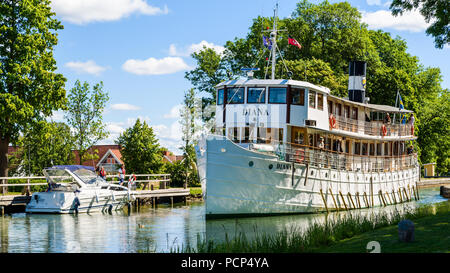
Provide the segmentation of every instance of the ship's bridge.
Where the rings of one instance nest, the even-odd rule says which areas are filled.
[[[216,110],[216,132],[227,136],[234,141],[244,143],[257,141],[263,139],[283,142],[316,144],[316,140],[308,140],[306,135],[328,133],[359,139],[378,140],[401,139],[405,140],[414,138],[410,125],[402,122],[411,111],[390,106],[371,104],[364,102],[358,102],[333,96],[328,88],[302,81],[290,80],[239,79],[222,82],[216,86],[217,93]],[[394,114],[392,122],[387,128],[387,133],[383,135],[383,124],[388,113]],[[331,129],[330,120],[332,114],[336,120],[334,127]]]
[[[291,80],[278,80],[242,79],[223,82],[216,86],[217,91],[216,124],[216,132],[222,132],[237,141],[246,142],[250,140],[263,138],[271,138],[282,141],[287,141],[286,134],[287,125],[298,126],[313,126],[320,129],[328,130],[328,117],[326,99],[330,92],[328,88],[301,81]]]

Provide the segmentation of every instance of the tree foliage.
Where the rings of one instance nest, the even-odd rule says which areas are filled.
[[[42,175],[42,170],[47,167],[50,167],[54,165],[65,165],[73,163],[72,140],[70,129],[65,123],[55,122],[48,122],[44,120],[36,123],[18,142],[18,146],[20,147],[10,160],[11,165],[15,168],[9,171],[16,174],[35,175]]]
[[[393,15],[402,15],[404,12],[419,9],[419,11],[424,17],[426,22],[428,23],[432,22],[432,24],[427,28],[426,33],[434,37],[435,39],[435,46],[442,49],[445,45],[450,43],[450,5],[448,0],[393,0],[390,6]]]
[[[444,112],[436,112],[436,103],[445,108],[444,98],[448,98],[448,90],[444,90],[441,86],[442,77],[439,68],[421,66],[418,58],[408,53],[406,42],[399,37],[392,37],[390,33],[379,30],[369,30],[366,24],[361,22],[361,13],[347,2],[335,3],[323,2],[316,4],[303,0],[298,3],[290,18],[279,19],[279,28],[287,31],[280,32],[277,42],[279,49],[277,61],[276,78],[288,78],[286,67],[292,74],[292,79],[301,80],[328,87],[335,96],[347,97],[348,73],[348,65],[351,60],[367,61],[367,77],[366,96],[370,97],[370,102],[375,104],[394,105],[398,90],[401,94],[405,107],[417,113],[415,126],[418,133],[417,147],[423,164],[435,159],[438,164],[438,172],[444,172],[450,168],[446,154],[433,148],[433,142],[440,142],[438,146],[445,147],[450,144],[450,135],[444,133],[442,128],[449,128],[450,124]],[[220,65],[209,71],[225,76],[228,70],[236,77],[241,67],[257,67],[261,70],[255,73],[255,78],[265,78],[268,63],[263,61],[269,54],[262,42],[262,31],[272,26],[273,18],[258,17],[253,20],[246,38],[236,38],[232,41],[227,41],[225,45],[226,50],[223,56],[207,54],[202,51],[196,54],[197,67],[188,73],[188,78],[199,91],[207,90],[215,97],[213,86],[219,83],[209,84],[206,80],[199,90],[199,85],[191,79],[202,78],[205,65],[213,62]],[[301,50],[287,43],[288,34],[294,37],[302,46]],[[431,130],[439,139],[428,137]],[[215,99],[209,102],[215,105]]]
[[[0,128],[0,176],[7,176],[7,161],[6,154],[9,143],[16,143],[20,135],[30,123],[42,120],[46,116],[50,116],[53,110],[57,110],[63,108],[66,101],[64,88],[65,82],[63,75],[54,72],[57,68],[53,54],[53,50],[57,43],[57,31],[64,28],[60,22],[55,19],[48,0],[2,0],[0,4]]]
[[[122,159],[127,169],[127,173],[146,174],[154,174],[161,173],[163,166],[162,154],[163,148],[160,146],[152,128],[145,122],[141,122],[138,118],[134,125],[123,132],[116,141],[116,144],[119,144],[121,148]]]
[[[65,116],[69,124],[73,129],[74,145],[78,152],[80,165],[84,161],[95,155],[88,155],[87,151],[89,148],[100,140],[106,138],[109,134],[105,128],[106,124],[103,124],[103,111],[107,102],[109,99],[107,92],[103,92],[103,83],[101,82],[93,86],[91,91],[87,82],[81,83],[77,80],[74,86],[70,91],[68,97],[67,111]]]

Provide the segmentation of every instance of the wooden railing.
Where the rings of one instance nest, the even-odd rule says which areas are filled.
[[[368,135],[375,136],[382,136],[382,126],[385,125],[386,129],[386,136],[413,136],[413,133],[411,129],[411,125],[407,123],[406,124],[390,123],[385,123],[381,121],[373,121],[369,122],[347,118],[340,116],[334,116],[336,119],[336,125],[334,129],[342,130],[355,133]]]
[[[418,162],[416,153],[394,156],[360,155],[356,155],[303,145],[292,143],[281,143],[272,139],[270,144],[262,144],[272,146],[272,148],[268,149],[267,153],[274,154],[278,156],[280,160],[291,162],[307,164],[314,166],[341,170],[373,172],[397,171],[417,166]],[[250,148],[261,152],[262,150],[254,149],[250,144]]]
[[[48,185],[48,182],[32,182],[38,180],[46,180],[46,176],[30,176],[26,177],[0,177],[0,191],[2,195],[7,194],[7,187],[23,187],[22,194],[31,194],[31,186],[37,186]],[[143,189],[148,187],[149,189],[156,185],[161,189],[164,189],[169,187],[171,181],[170,174],[136,174],[136,180],[132,183],[144,183]],[[106,180],[111,183],[115,184],[119,184],[118,175],[107,175]],[[16,180],[26,180],[27,182],[25,183],[9,184],[8,181],[13,181]],[[125,174],[124,184],[127,185],[130,178],[133,174]],[[67,177],[68,176],[63,176],[59,178]]]

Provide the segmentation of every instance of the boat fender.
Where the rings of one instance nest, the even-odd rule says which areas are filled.
[[[296,151],[295,157],[295,161],[298,163],[303,163],[304,159],[304,154],[305,156],[304,150],[300,149]]]
[[[78,197],[75,197],[74,202],[74,207],[75,213],[79,214],[78,213],[78,209],[80,205],[80,202]]]
[[[330,128],[332,129],[336,127],[336,119],[332,113],[329,118]]]
[[[387,134],[387,129],[385,125],[383,124],[381,127],[381,132],[383,136],[386,136]]]
[[[37,204],[39,201],[39,197],[36,193],[36,195],[34,195],[34,198]]]

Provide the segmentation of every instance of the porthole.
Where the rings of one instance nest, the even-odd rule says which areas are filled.
[[[254,162],[252,161],[251,162],[250,160],[249,165],[251,168],[254,164]]]
[[[270,164],[269,167],[269,169],[272,169],[273,168],[273,164]]]

